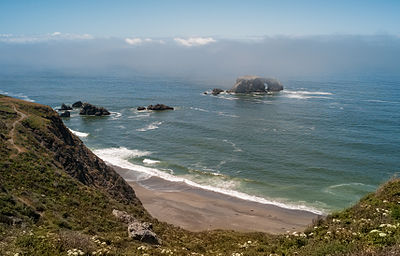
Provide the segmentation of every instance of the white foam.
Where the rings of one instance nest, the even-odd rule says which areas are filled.
[[[152,176],[156,176],[163,179],[174,182],[179,182],[184,183],[190,186],[197,187],[206,190],[234,197],[244,200],[270,205],[278,206],[282,208],[296,210],[302,210],[318,214],[323,214],[323,212],[319,210],[303,205],[286,204],[281,202],[260,197],[233,190],[231,189],[208,185],[202,185],[183,177],[178,177],[154,168],[141,166],[128,161],[129,158],[151,154],[145,151],[131,150],[123,147],[121,148],[110,148],[94,150],[95,154],[109,164],[144,174],[144,177],[150,178]]]
[[[224,139],[223,142],[230,144],[234,149],[235,152],[242,152],[243,150],[236,146],[236,144],[226,139]]]
[[[69,128],[68,128],[73,134],[79,137],[83,138],[89,136],[89,133],[86,133],[73,130]]]
[[[23,100],[31,102],[35,102],[35,100],[31,99],[27,96],[22,94],[23,93],[16,93],[1,91],[0,89],[0,94],[6,95],[12,97],[18,98]]]
[[[134,116],[129,116],[128,119],[140,119],[145,118],[150,116],[150,112],[148,112],[146,113],[138,114]]]
[[[320,98],[331,98],[327,96],[333,95],[334,94],[329,92],[313,91],[304,91],[300,90],[298,91],[284,90],[282,94],[289,98],[301,99]]]
[[[160,125],[164,122],[160,121],[158,122],[154,122],[143,128],[137,129],[135,130],[143,132],[156,129],[159,128],[159,124]]]
[[[118,112],[112,112],[110,111],[112,121],[113,120],[119,119],[122,115],[122,113]]]
[[[217,112],[218,115],[223,116],[236,118],[240,118],[238,117],[240,116],[228,114],[223,112]]]
[[[145,164],[152,165],[160,163],[160,161],[148,159],[147,158],[143,160],[144,165]]]
[[[368,102],[381,103],[385,103],[396,104],[400,104],[400,102],[392,101],[378,100],[364,100]]]
[[[195,107],[190,107],[190,109],[203,112],[209,112],[211,111],[207,110]]]

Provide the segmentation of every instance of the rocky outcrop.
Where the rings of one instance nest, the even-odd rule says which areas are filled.
[[[111,212],[117,219],[124,223],[128,224],[128,235],[129,237],[146,243],[153,244],[161,244],[161,241],[157,236],[152,230],[152,224],[147,222],[141,222],[136,219],[131,215],[124,211],[120,211],[115,209]]]
[[[234,93],[253,93],[258,92],[260,93],[272,91],[278,91],[283,90],[283,87],[281,83],[275,79],[267,78],[263,78],[256,76],[242,76],[244,77],[239,77],[236,81],[235,86],[227,92]]]
[[[60,113],[60,117],[70,117],[70,112],[69,111],[65,111],[62,113]]]
[[[146,107],[142,106],[140,106],[136,108],[138,109],[136,110],[141,111],[146,110]]]
[[[147,110],[153,110],[157,111],[166,110],[174,110],[174,108],[163,104],[158,104],[154,105],[149,105],[147,108]]]
[[[277,80],[272,78],[267,78],[266,77],[265,82],[267,85],[266,91],[267,90],[269,92],[276,92],[280,91],[284,89],[282,84]]]
[[[82,108],[80,112],[80,115],[93,115],[97,116],[110,115],[110,112],[104,108],[102,107],[98,107],[88,103],[83,103]]]
[[[73,109],[74,108],[81,108],[83,105],[84,104],[80,101],[78,101],[72,104]]]
[[[72,107],[63,103],[61,106],[61,108],[59,110],[63,111],[68,110],[72,110]]]
[[[225,91],[223,90],[218,88],[214,88],[211,93],[213,95],[217,95]]]

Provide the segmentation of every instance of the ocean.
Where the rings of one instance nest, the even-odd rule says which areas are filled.
[[[274,204],[291,209],[303,209],[318,213],[329,213],[349,206],[390,178],[400,171],[400,76],[369,74],[322,76],[311,76],[299,78],[280,78],[286,90],[272,95],[238,95],[222,94],[215,96],[202,94],[217,86],[228,90],[232,84],[221,84],[217,81],[157,76],[123,75],[93,75],[61,74],[54,72],[36,72],[23,74],[1,74],[0,79],[0,93],[50,106],[56,110],[62,103],[71,104],[79,100],[105,107],[111,112],[111,116],[99,117],[80,116],[78,110],[72,111],[71,117],[63,119],[65,125],[102,159],[111,164],[130,169],[129,179],[144,183],[152,175],[257,202]],[[149,111],[136,111],[137,107],[159,103],[173,106],[176,110],[159,112]]]

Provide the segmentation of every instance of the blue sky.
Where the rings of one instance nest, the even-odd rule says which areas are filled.
[[[96,0],[71,0],[65,1],[49,0],[0,0],[0,33],[26,35],[51,33],[56,32],[82,34],[88,34],[98,37],[150,37],[154,38],[173,37],[209,36],[230,38],[259,36],[290,35],[300,36],[333,34],[356,35],[368,35],[381,34],[400,35],[400,1],[373,1],[369,0],[359,1],[315,1],[311,0],[303,1],[246,1],[224,0],[180,1],[168,0],[128,1],[116,0],[112,1]]]

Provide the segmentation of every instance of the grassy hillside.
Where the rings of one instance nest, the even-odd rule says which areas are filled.
[[[272,235],[261,233],[242,233],[230,231],[219,231],[192,233],[155,220],[146,212],[130,187],[111,169],[85,147],[81,141],[67,130],[57,113],[48,107],[0,95],[0,255],[400,255],[400,179],[394,179],[386,183],[375,193],[368,195],[353,207],[331,215],[323,220],[318,220],[302,233],[293,233],[281,235]],[[153,223],[154,229],[163,242],[161,246],[153,246],[127,238],[127,226],[112,216],[112,209],[124,210],[141,220]]]

